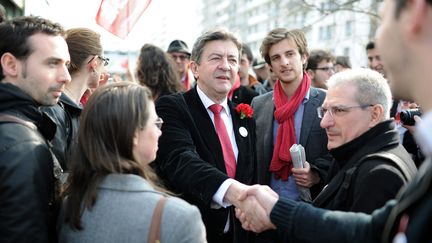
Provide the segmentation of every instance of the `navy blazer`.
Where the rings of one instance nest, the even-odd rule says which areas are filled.
[[[317,108],[322,105],[326,95],[324,90],[311,87],[310,92],[309,99],[305,104],[300,136],[300,143],[305,149],[306,159],[310,164],[312,169],[316,170],[319,174],[322,181],[326,178],[328,169],[329,169],[333,159],[327,148],[327,136],[324,129],[320,128],[320,123],[321,119],[317,117]],[[273,134],[274,114],[275,108],[273,95],[272,91],[252,99],[252,106],[255,112],[256,126],[258,173],[258,183],[269,185],[271,175],[269,168],[273,153],[274,148],[273,143]],[[311,187],[311,192],[313,197],[317,195],[323,187],[324,183],[320,183]]]
[[[232,207],[215,209],[211,207],[213,196],[223,182],[229,178],[226,173],[222,150],[216,131],[207,111],[199,97],[195,87],[186,93],[176,94],[161,97],[157,100],[156,107],[157,114],[165,121],[162,127],[162,135],[159,140],[159,148],[155,163],[157,172],[171,190],[179,194],[187,201],[199,207],[207,230],[207,237],[210,242],[217,242],[225,226],[229,211],[231,210],[231,222],[237,222],[233,226],[235,242],[247,242],[248,233],[241,228],[239,221],[235,219]],[[256,169],[255,150],[255,125],[254,120],[249,118],[241,119],[236,112],[232,103],[228,100],[238,149],[237,167],[235,179],[246,184],[253,184]],[[239,127],[244,127],[248,132],[247,136],[242,136],[239,132]]]

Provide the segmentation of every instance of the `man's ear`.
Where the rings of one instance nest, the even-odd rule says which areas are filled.
[[[413,24],[411,24],[411,30],[413,34],[418,33],[425,29],[426,28],[430,28],[432,27],[428,25],[429,21],[426,19],[428,19],[428,14],[432,15],[432,11],[430,11],[430,7],[426,0],[409,0],[411,1],[407,1],[407,5],[411,5],[409,6],[411,13],[411,17],[410,15],[411,21],[409,22]],[[431,16],[429,16],[429,18],[432,18]]]
[[[381,104],[377,104],[370,108],[372,110],[370,124],[369,122],[369,127],[371,128],[375,126],[379,123],[382,122],[385,115],[384,112],[384,108]]]
[[[97,57],[93,58],[87,65],[88,65],[90,71],[93,71],[97,69],[98,65],[98,58]]]
[[[133,140],[133,144],[134,148],[136,146],[138,146],[138,132],[137,130],[134,134]]]
[[[4,76],[9,76],[16,77],[18,73],[18,65],[19,65],[18,61],[15,56],[8,52],[7,52],[2,55],[0,60],[3,71]]]
[[[190,64],[190,68],[195,78],[195,79],[199,79],[198,70],[198,66],[199,66],[195,61],[191,61]]]
[[[308,57],[309,59],[309,54],[305,53],[303,53],[301,58],[303,66],[307,65]]]
[[[311,69],[307,69],[306,71],[308,74],[311,80],[314,80],[315,72]]]

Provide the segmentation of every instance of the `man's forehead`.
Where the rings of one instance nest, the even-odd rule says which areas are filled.
[[[378,54],[378,51],[376,47],[375,48],[369,49],[367,51],[368,54]]]
[[[277,52],[281,51],[281,50],[285,52],[290,51],[299,52],[299,48],[295,42],[293,40],[289,39],[284,39],[272,45],[269,50],[270,55],[277,54]]]
[[[189,56],[187,53],[183,52],[177,52],[173,51],[175,52],[169,52],[169,54],[174,55],[184,55]]]
[[[217,54],[219,55],[226,54],[229,56],[233,55],[234,56],[238,57],[239,55],[239,50],[237,46],[236,46],[234,42],[227,40],[214,40],[216,41],[211,41],[207,43],[204,47],[204,49],[203,53],[205,53],[208,55]]]
[[[329,66],[333,66],[333,62],[329,59],[323,59],[325,60],[321,60],[318,64],[318,65]]]
[[[353,96],[351,93],[347,93],[341,92],[343,93],[334,94],[330,94],[328,93],[323,103],[323,106],[337,106],[350,104],[355,101]]]
[[[32,54],[54,58],[63,59],[67,62],[70,58],[69,52],[67,44],[65,40],[62,36],[56,35],[50,35],[39,33],[34,35],[29,38],[30,44],[32,47]]]

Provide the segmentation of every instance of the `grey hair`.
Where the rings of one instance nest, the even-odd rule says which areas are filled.
[[[226,29],[222,28],[217,28],[219,29],[210,30],[199,36],[194,44],[191,55],[191,60],[199,64],[200,64],[201,57],[204,49],[204,47],[208,42],[218,40],[228,41],[232,41],[237,47],[239,51],[239,60],[241,53],[242,49],[242,45],[238,37],[233,34],[235,33],[230,32]]]
[[[392,103],[392,96],[390,88],[388,83],[386,79],[379,73],[373,70],[364,68],[357,68],[338,73],[337,73],[330,78],[327,84],[329,89],[342,86],[348,85],[352,85],[356,87],[357,91],[354,98],[360,105],[364,105],[373,104],[371,105],[381,104],[384,109],[384,118],[389,120],[390,116],[390,110]]]

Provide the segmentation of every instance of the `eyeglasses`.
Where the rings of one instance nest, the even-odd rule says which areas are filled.
[[[334,72],[335,71],[334,67],[325,67],[317,68],[319,67],[315,68],[312,69],[316,70],[321,70],[327,72],[331,71]]]
[[[158,117],[155,122],[154,122],[158,129],[161,129],[164,122],[162,119],[163,118]]]
[[[105,66],[109,65],[110,59],[108,58],[103,57],[103,56],[96,55],[92,57],[88,62],[89,63],[95,59],[96,58],[100,59],[102,62],[104,66]]]
[[[189,56],[184,54],[185,55],[181,55],[171,54],[171,58],[172,56],[173,60],[177,60],[178,58],[182,61],[187,60],[185,59],[189,59]]]
[[[324,116],[327,112],[328,110],[330,113],[330,115],[333,119],[335,116],[339,116],[347,112],[351,109],[355,108],[359,108],[363,109],[367,107],[372,107],[375,105],[371,104],[366,104],[368,105],[349,106],[348,107],[340,106],[333,106],[328,108],[320,107],[317,108],[317,113],[319,118],[323,118]]]

